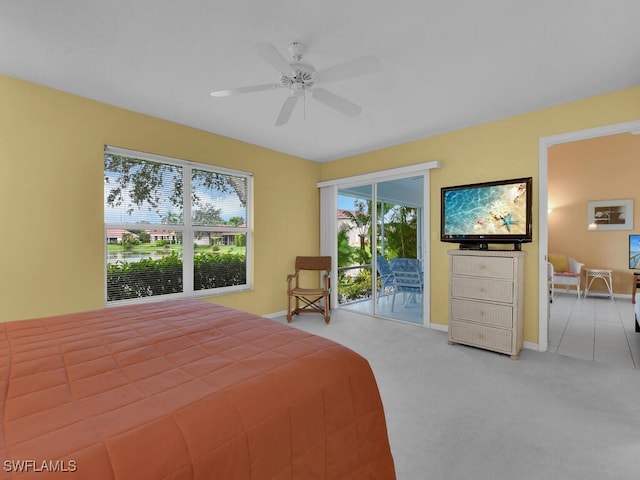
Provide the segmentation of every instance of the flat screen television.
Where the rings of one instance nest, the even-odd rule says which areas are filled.
[[[532,177],[520,178],[446,187],[441,188],[441,241],[457,243],[464,249],[487,249],[489,244],[513,244],[515,249],[520,250],[520,244],[532,242]]]
[[[640,270],[640,234],[629,234],[629,268],[635,270]]]

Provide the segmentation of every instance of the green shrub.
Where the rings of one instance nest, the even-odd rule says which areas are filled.
[[[174,293],[183,292],[182,273],[182,261],[176,252],[172,252],[169,256],[156,260],[146,258],[139,261],[129,263],[120,261],[107,265],[107,301],[137,298]]]
[[[141,243],[137,236],[129,232],[124,232],[122,236],[122,240],[121,244],[125,250],[129,251],[133,250],[134,247],[141,244]]]
[[[344,276],[340,278],[339,289],[339,297],[341,302],[347,302],[371,297],[371,286],[372,278],[370,269],[361,269],[359,273],[353,276],[344,275]]]
[[[200,253],[194,256],[194,290],[199,290],[229,286],[246,284],[246,257],[241,255],[229,254]]]
[[[183,292],[182,261],[177,252],[173,251],[163,258],[155,260],[148,258],[135,262],[128,263],[120,261],[107,265],[107,300],[112,301]],[[199,290],[246,284],[246,257],[239,255],[221,255],[209,253],[197,253],[194,257],[194,289]]]

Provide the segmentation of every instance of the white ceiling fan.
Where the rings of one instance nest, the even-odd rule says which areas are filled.
[[[306,50],[306,46],[298,42],[290,43],[289,50],[292,58],[291,62],[287,61],[271,43],[258,43],[255,47],[256,52],[266,61],[280,72],[281,76],[279,82],[221,90],[211,92],[212,97],[223,97],[238,94],[249,93],[281,88],[286,88],[290,89],[290,95],[285,99],[274,126],[282,126],[288,122],[299,98],[310,92],[312,98],[330,107],[347,116],[353,117],[358,115],[362,110],[360,106],[317,85],[340,81],[378,72],[381,67],[380,61],[374,56],[366,56],[328,68],[317,71],[311,64],[301,61]]]

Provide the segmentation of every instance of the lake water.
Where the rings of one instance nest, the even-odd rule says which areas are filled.
[[[142,254],[138,252],[107,252],[107,263],[115,263],[118,261],[122,261],[126,263],[131,263],[138,262],[143,259],[149,259],[156,260],[160,259],[169,255],[169,253],[161,253],[163,254],[155,253],[148,253]],[[181,258],[181,251],[179,255]]]

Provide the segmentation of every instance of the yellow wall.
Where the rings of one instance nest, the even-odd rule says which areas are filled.
[[[313,254],[319,250],[319,199],[316,182],[439,159],[443,167],[431,173],[431,322],[446,325],[448,316],[447,251],[453,246],[438,241],[441,186],[523,176],[534,176],[534,195],[538,185],[538,138],[640,118],[640,87],[591,98],[323,164],[318,164],[17,80],[0,75],[0,213],[4,229],[0,298],[0,321],[100,308],[104,305],[103,149],[106,144],[253,172],[255,176],[254,291],[214,297],[215,302],[261,314],[282,311],[286,305],[285,275],[292,270],[294,254]],[[538,216],[537,195],[534,199],[534,242],[526,246],[525,341],[538,342],[538,266]]]
[[[567,254],[577,259],[587,267],[613,269],[614,293],[631,294],[633,274],[628,265],[628,234],[640,232],[640,205],[637,201],[640,178],[638,171],[640,156],[640,136],[626,133],[555,145],[548,149],[548,191],[549,207],[553,209],[548,218],[549,232],[549,252]],[[632,199],[634,203],[634,230],[600,231],[587,231],[587,201]],[[599,280],[593,283],[593,291],[604,291],[604,283]]]
[[[254,173],[254,290],[211,298],[215,302],[260,314],[282,311],[286,306],[286,274],[292,271],[294,254],[316,254],[319,248],[319,195],[316,187],[320,169],[318,164],[194,129],[135,113],[0,75],[0,217],[3,225],[0,297],[0,321],[44,316],[104,307],[103,148],[105,144],[246,171]]]
[[[431,171],[430,183],[431,219],[430,229],[431,249],[431,322],[446,325],[448,317],[448,260],[446,252],[452,245],[439,242],[440,187],[506,178],[532,176],[534,180],[534,242],[523,247],[527,253],[525,287],[525,341],[537,343],[538,339],[538,188],[538,144],[539,138],[595,127],[640,119],[640,86],[629,89],[545,109],[372,152],[324,164],[321,171],[322,181],[433,160],[442,161],[442,168]]]

